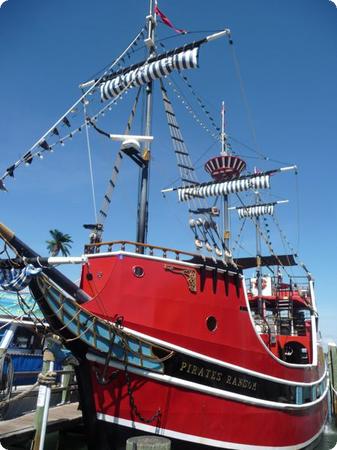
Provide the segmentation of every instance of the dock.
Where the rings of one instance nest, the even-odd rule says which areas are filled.
[[[32,439],[35,431],[34,424],[34,420],[35,412],[31,412],[13,419],[0,421],[0,443],[9,444],[15,442]],[[82,413],[78,408],[78,403],[71,403],[49,408],[47,432],[60,431],[65,431],[82,423]]]

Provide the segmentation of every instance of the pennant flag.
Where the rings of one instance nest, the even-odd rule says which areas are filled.
[[[158,6],[156,4],[155,8],[155,12],[160,18],[164,24],[171,28],[178,33],[182,34],[186,34],[187,32],[186,30],[180,29],[175,28],[175,27],[169,18],[159,10]]]
[[[24,155],[23,159],[26,165],[30,165],[31,164],[33,159],[33,156],[30,150],[29,152],[28,152]]]
[[[6,169],[7,174],[12,177],[14,177],[14,171],[16,167],[15,168],[15,164]]]
[[[0,190],[8,192],[2,180],[0,178]]]
[[[48,143],[46,143],[48,142],[44,140],[40,142],[39,145],[41,147],[45,150],[50,150],[50,147]]]
[[[57,128],[56,127],[52,130],[52,134],[55,135],[59,136],[59,132]]]
[[[62,120],[62,121],[67,127],[71,127],[71,125],[67,117],[64,117]]]

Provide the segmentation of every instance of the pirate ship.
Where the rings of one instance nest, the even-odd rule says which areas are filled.
[[[314,446],[322,431],[327,413],[327,372],[318,336],[318,318],[312,277],[304,265],[302,278],[296,278],[292,269],[298,267],[295,254],[279,254],[274,251],[268,235],[265,243],[270,254],[262,255],[263,221],[265,217],[273,218],[280,201],[265,202],[262,193],[271,187],[271,176],[294,170],[294,166],[264,171],[249,171],[244,160],[231,150],[226,134],[223,108],[220,134],[220,153],[206,162],[205,169],[212,181],[199,182],[170,98],[166,78],[176,70],[179,74],[197,67],[200,47],[218,38],[231,38],[228,29],[159,55],[155,39],[157,18],[172,27],[171,23],[151,0],[146,30],[139,33],[129,46],[127,52],[144,37],[148,58],[131,66],[118,68],[123,59],[124,53],[98,78],[82,84],[83,95],[21,159],[7,169],[1,180],[1,188],[5,189],[4,180],[23,163],[30,164],[35,157],[84,129],[91,129],[112,140],[121,142],[97,223],[86,225],[90,232],[90,242],[80,257],[42,258],[3,224],[0,229],[2,239],[15,254],[2,262],[2,267],[15,277],[17,290],[28,284],[46,319],[80,361],[77,371],[83,413],[90,448],[114,448],[116,441],[110,437],[115,430],[131,433],[154,433],[170,437],[179,443],[231,449],[300,449]],[[162,190],[167,196],[177,192],[178,200],[188,204],[189,224],[196,250],[192,252],[153,245],[147,241],[149,180],[151,157],[153,84],[159,83],[169,129],[180,175],[180,186]],[[136,241],[103,241],[104,223],[123,160],[128,158],[140,168]],[[230,234],[230,214],[237,212],[242,221],[252,221],[256,234],[256,255],[249,257],[235,257]],[[123,93],[138,89],[124,134],[114,134],[99,126],[99,118],[113,106]],[[68,135],[60,138],[60,124],[70,127],[69,113],[81,103],[84,108],[99,90],[102,101],[109,102],[99,112],[90,116],[86,113],[85,122]],[[79,287],[53,266],[62,263],[78,263],[83,267]],[[131,133],[141,91],[144,95],[145,111],[143,134]],[[248,203],[244,195],[250,192],[254,200]],[[238,202],[237,206],[229,206],[231,196]],[[220,207],[209,202],[218,198]]]

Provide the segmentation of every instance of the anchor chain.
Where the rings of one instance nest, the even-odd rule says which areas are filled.
[[[123,347],[124,353],[124,369],[128,395],[129,399],[129,403],[131,408],[132,413],[141,421],[147,424],[151,424],[155,421],[159,421],[161,414],[161,410],[159,407],[157,410],[150,418],[145,418],[140,412],[135,402],[131,385],[131,381],[130,376],[128,371],[127,352],[128,345],[127,344],[124,336],[121,335],[121,342]],[[120,329],[123,325],[119,325]]]
[[[127,369],[127,362],[125,362],[124,367],[126,381],[127,385],[127,389],[129,398],[129,403],[132,411],[135,416],[143,422],[147,424],[150,424],[154,422],[154,421],[158,421],[161,415],[161,410],[159,407],[157,410],[150,418],[146,419],[140,412],[135,402],[131,386],[131,381],[129,373]]]

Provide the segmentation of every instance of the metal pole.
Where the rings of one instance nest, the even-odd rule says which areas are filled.
[[[138,205],[137,236],[137,242],[145,243],[147,239],[148,223],[148,208],[149,186],[150,153],[151,143],[149,142],[143,145],[143,153],[142,157],[144,162],[140,174],[138,200]],[[150,10],[148,18],[148,35],[145,41],[149,51],[149,56],[153,56],[155,53],[154,40],[154,34],[156,23],[156,19],[154,11],[154,6],[155,0],[150,0]],[[153,92],[153,83],[151,82],[146,85],[146,106],[145,125],[144,136],[151,136],[152,118]],[[140,251],[144,251],[141,248]]]

